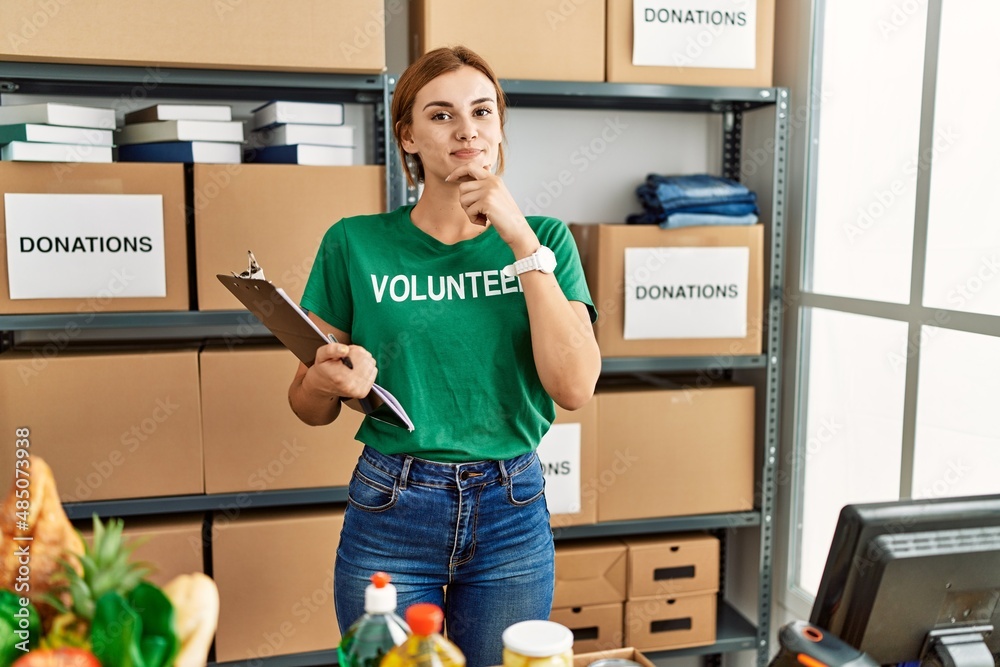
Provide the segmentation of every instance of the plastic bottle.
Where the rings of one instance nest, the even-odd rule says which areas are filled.
[[[443,622],[443,612],[437,605],[426,603],[418,603],[409,607],[406,612],[406,619],[412,631],[410,637],[402,644],[388,652],[382,662],[382,667],[465,667],[465,658],[460,649],[440,634]]]
[[[378,667],[385,654],[396,646],[406,641],[411,629],[395,612],[397,599],[396,588],[389,583],[391,577],[383,572],[377,572],[371,578],[372,584],[365,588],[365,613],[353,623],[343,637],[338,647],[338,658],[340,667]]]

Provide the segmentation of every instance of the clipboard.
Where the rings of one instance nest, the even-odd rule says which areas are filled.
[[[217,274],[219,280],[277,339],[308,367],[314,365],[316,350],[331,341],[296,303],[280,288],[265,280],[251,253],[251,269],[240,276]],[[414,425],[397,399],[386,389],[375,383],[366,399],[357,399],[362,412],[376,420],[413,432]]]

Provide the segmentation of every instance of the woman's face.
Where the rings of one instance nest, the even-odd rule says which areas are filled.
[[[425,181],[442,180],[458,168],[467,164],[490,169],[497,163],[499,146],[503,137],[497,108],[496,91],[489,78],[475,68],[464,66],[457,70],[440,75],[424,86],[416,95],[412,112],[413,124],[400,133],[405,152],[419,155],[424,167]]]

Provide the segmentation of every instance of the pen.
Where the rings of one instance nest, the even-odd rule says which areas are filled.
[[[342,363],[348,367],[349,369],[353,370],[353,363],[347,355],[341,358]],[[339,344],[339,343],[333,333],[329,333],[327,336],[331,343]]]

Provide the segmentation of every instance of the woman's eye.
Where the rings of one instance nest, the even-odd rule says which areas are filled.
[[[451,117],[450,116],[450,115],[444,112],[438,112],[431,117],[432,120],[445,120]]]
[[[474,115],[479,116],[487,116],[492,114],[492,109],[485,107],[474,110]]]

